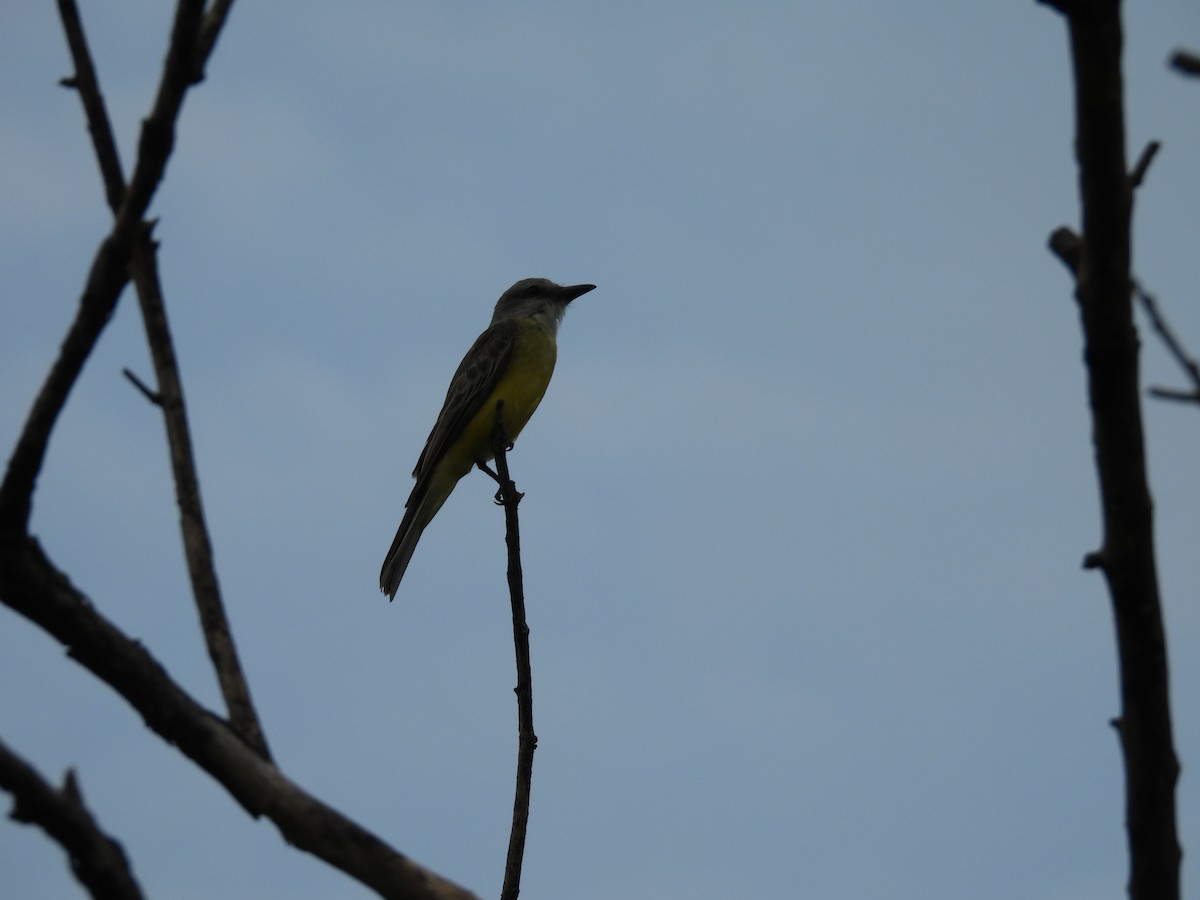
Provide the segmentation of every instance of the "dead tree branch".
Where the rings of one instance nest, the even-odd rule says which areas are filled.
[[[18,540],[0,541],[0,597],[6,605],[36,624],[62,644],[72,658],[110,686],[140,713],[147,726],[219,781],[250,815],[270,818],[288,842],[338,868],[386,898],[436,900],[466,900],[474,895],[401,855],[377,837],[291,782],[221,719],[203,707],[173,681],[155,658],[139,643],[130,639],[97,611],[44,554],[36,539],[26,536]]]
[[[232,727],[265,758],[270,757],[266,738],[252,701],[248,684],[238,656],[221,595],[214,562],[212,545],[204,515],[181,380],[163,300],[154,245],[148,233],[143,235],[135,250],[132,266],[137,294],[158,384],[157,394],[164,419],[179,512],[182,538],[193,594],[209,656],[213,664]]]
[[[198,0],[179,0],[164,71],[150,115],[143,121],[135,170],[116,212],[114,224],[93,258],[77,312],[48,375],[36,397],[11,456],[0,489],[0,531],[25,532],[32,508],[32,498],[53,428],[86,361],[108,321],[129,278],[129,265],[145,212],[163,176],[174,142],[175,124],[185,96],[194,79],[196,38],[203,12],[203,3]],[[112,174],[105,170],[106,190]],[[93,133],[93,140],[104,140],[104,136]],[[101,165],[111,166],[115,156]]]
[[[146,211],[163,176],[173,145],[176,123],[187,90],[200,79],[232,0],[214,0],[207,11],[201,0],[178,0],[164,71],[150,115],[143,121],[135,166],[126,184],[74,0],[60,0],[59,7],[77,72],[63,83],[80,90],[114,222],[93,258],[76,315],[16,441],[0,489],[0,601],[60,641],[72,657],[127,700],[152,729],[216,779],[253,816],[270,818],[288,842],[340,869],[384,897],[411,900],[464,900],[474,895],[401,855],[371,833],[290,782],[270,761],[224,622],[202,515],[178,373],[164,311]],[[131,274],[137,284],[158,381],[158,391],[140,388],[164,410],[183,524],[184,541],[206,635],[230,713],[230,723],[208,711],[177,685],[148,651],[105,619],[52,563],[28,529],[35,488],[54,427]],[[14,791],[28,791],[30,774],[5,757]]]
[[[496,462],[496,473],[490,473],[499,485],[495,501],[505,509],[508,564],[507,573],[511,605],[517,677],[516,693],[518,710],[518,754],[513,816],[500,900],[516,900],[520,892],[520,883],[529,817],[533,760],[537,742],[533,726],[531,662],[524,600],[518,515],[517,508],[523,496],[511,480],[507,463],[507,452],[512,449],[503,418],[503,401],[498,401],[492,439],[493,452]]]
[[[130,264],[159,388],[153,392],[137,381],[133,382],[163,411],[186,560],[204,638],[233,727],[265,756],[270,757],[265,735],[255,710],[228,623],[213,560],[213,554],[202,505],[187,415],[172,337],[168,326],[157,265],[156,250],[148,224],[136,240]],[[125,187],[106,109],[74,0],[57,0],[76,72],[71,82],[79,92],[103,178],[110,207],[117,214],[124,199]],[[210,35],[199,35],[196,65],[202,67],[217,38],[215,31],[228,13],[229,3],[225,3],[217,20],[206,16]]]
[[[1077,263],[1073,268],[1082,328],[1103,519],[1103,541],[1099,550],[1088,555],[1086,563],[1103,571],[1111,595],[1118,646],[1122,710],[1116,722],[1125,763],[1125,800],[1130,859],[1129,893],[1133,900],[1174,900],[1179,897],[1180,850],[1176,826],[1175,791],[1179,767],[1173,746],[1166,644],[1154,553],[1152,504],[1147,478],[1138,368],[1139,343],[1133,319],[1130,237],[1133,183],[1126,165],[1121,55],[1122,35],[1119,0],[1059,0],[1049,3],[1065,15],[1069,32],[1075,88],[1076,148],[1083,222]]]
[[[124,178],[115,140],[75,0],[58,0],[57,5],[75,70],[74,76],[61,80],[63,86],[77,89],[84,108],[89,131],[99,165],[109,207],[115,213],[119,210],[125,194]]]
[[[62,789],[55,789],[36,770],[0,741],[0,786],[14,797],[14,805],[9,817],[15,821],[38,825],[65,850],[76,877],[96,900],[142,900],[143,895],[133,876],[121,845],[102,831],[86,807],[73,773],[68,770]]]

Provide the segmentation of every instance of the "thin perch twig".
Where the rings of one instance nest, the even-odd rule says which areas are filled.
[[[516,692],[518,711],[518,756],[512,825],[500,900],[516,900],[520,890],[520,881],[529,815],[533,759],[537,743],[533,723],[532,700],[532,683],[528,628],[525,611],[517,507],[522,497],[509,475],[506,454],[511,447],[503,419],[503,401],[498,401],[493,436],[493,446],[499,485],[497,496],[505,511],[508,562],[507,577],[510,593],[517,674]]]

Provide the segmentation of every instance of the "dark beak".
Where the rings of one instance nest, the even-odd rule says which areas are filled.
[[[596,286],[592,284],[580,284],[574,285],[564,286],[560,288],[559,299],[564,305],[568,303],[582,295],[595,289]]]

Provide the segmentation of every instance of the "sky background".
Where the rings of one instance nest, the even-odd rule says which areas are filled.
[[[505,288],[525,275],[598,284],[566,316],[554,384],[509,460],[519,488],[538,739],[522,898],[1123,898],[1126,877],[1121,758],[1109,720],[1119,711],[1111,617],[1102,577],[1079,566],[1100,535],[1079,328],[1069,275],[1044,246],[1051,229],[1078,221],[1067,39],[1060,16],[1033,2],[814,3],[237,4],[201,85],[185,103],[176,152],[151,210],[225,601],[270,743],[283,772],[415,859],[487,897],[498,895],[509,828],[517,740],[502,515],[483,476],[467,477],[424,536],[394,604],[380,597],[376,578],[450,375]],[[370,894],[246,816],[221,787],[144,727],[136,713],[27,621],[0,607],[0,736],[53,779],[72,766],[101,825],[121,840],[148,897],[357,898]],[[119,374],[123,366],[152,377],[135,303],[127,293],[61,419],[35,496],[34,533],[93,602],[205,705],[220,707],[187,589],[160,416]],[[55,84],[72,70],[53,4],[15,0],[0,12],[0,265],[7,291],[0,340],[0,444],[6,456],[73,312],[94,250],[110,220],[77,98]],[[1200,197],[1200,88],[1165,69],[1172,49],[1200,46],[1200,5],[1168,0],[1126,6],[1129,158],[1153,137],[1165,144],[1136,200],[1136,271],[1199,353],[1196,240]],[[1185,890],[1200,876],[1200,553],[1199,411],[1150,400],[1146,414],[1174,692]],[[84,17],[127,172],[167,45],[168,3],[84,3]],[[0,822],[0,897],[78,897],[60,849],[30,827]],[[1146,384],[1182,384],[1163,348],[1146,338]]]

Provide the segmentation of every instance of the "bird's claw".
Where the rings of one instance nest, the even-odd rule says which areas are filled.
[[[494,496],[494,503],[499,506],[504,506],[506,501],[505,499],[506,489],[510,486],[514,489],[513,494],[514,502],[518,504],[525,495],[524,493],[515,491],[515,485],[510,481],[508,484],[501,487],[497,490]]]

